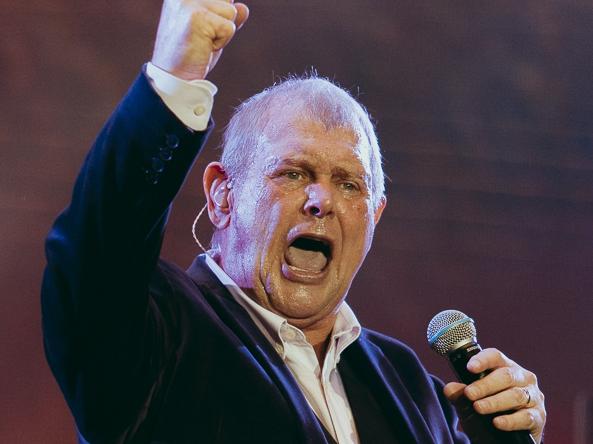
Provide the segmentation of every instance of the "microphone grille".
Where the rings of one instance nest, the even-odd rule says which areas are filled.
[[[455,349],[457,344],[473,341],[477,343],[476,336],[476,329],[473,320],[463,313],[456,310],[446,310],[435,315],[429,323],[427,329],[427,337],[430,347],[441,356],[445,356],[451,351]]]

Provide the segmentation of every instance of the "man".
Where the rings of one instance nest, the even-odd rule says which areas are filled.
[[[529,430],[539,443],[545,420],[544,400],[534,376],[493,348],[479,353],[468,363],[471,372],[494,371],[469,387],[454,382],[443,386],[426,372],[413,353],[401,343],[361,327],[344,300],[354,276],[370,248],[374,229],[386,204],[379,149],[372,126],[363,108],[343,90],[322,79],[291,80],[257,95],[239,107],[226,132],[222,160],[208,165],[203,175],[208,212],[215,229],[210,253],[199,257],[187,272],[157,259],[170,205],[209,132],[208,121],[215,87],[204,79],[249,13],[246,5],[220,0],[169,0],[164,3],[153,58],[101,132],[80,173],[70,206],[59,216],[47,240],[47,262],[43,290],[43,315],[46,353],[83,438],[90,443],[287,443],[468,442],[456,429],[457,419],[449,401],[466,395],[479,413],[507,412],[494,422],[502,430]]]

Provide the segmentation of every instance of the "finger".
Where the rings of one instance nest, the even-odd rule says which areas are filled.
[[[444,395],[453,403],[457,401],[463,395],[466,385],[461,383],[455,382],[451,382],[444,386],[443,391]]]
[[[234,22],[226,19],[208,10],[206,13],[209,29],[204,29],[203,32],[206,32],[210,37],[213,43],[213,50],[217,51],[225,47],[231,41],[236,29]]]
[[[493,371],[483,378],[471,384],[465,389],[465,393],[468,398],[473,401],[498,393],[513,387],[521,387],[526,386],[535,382],[534,375],[515,364],[514,366],[498,368]]]
[[[247,20],[249,16],[249,9],[245,4],[241,3],[237,3],[236,2],[235,7],[237,11],[237,15],[235,19],[235,24],[237,29],[240,29]]]
[[[226,1],[220,0],[208,0],[205,4],[206,8],[211,12],[223,18],[234,22],[237,16],[238,12],[236,8],[233,4]]]
[[[543,425],[543,418],[538,409],[533,408],[531,409],[522,409],[508,415],[501,415],[494,418],[493,423],[496,428],[506,431],[521,430],[528,430],[531,432],[537,432]]]
[[[491,369],[507,366],[515,365],[515,362],[511,360],[498,350],[494,348],[487,348],[472,356],[468,362],[467,369],[474,373],[480,373],[485,371]]]
[[[473,406],[476,411],[481,414],[487,414],[531,407],[535,405],[534,400],[528,387],[512,387],[512,388],[474,402]]]

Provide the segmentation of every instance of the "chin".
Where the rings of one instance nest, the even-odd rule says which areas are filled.
[[[294,324],[308,325],[335,313],[337,308],[344,298],[346,290],[335,284],[339,281],[336,271],[333,267],[329,267],[318,273],[307,272],[291,266],[284,261],[280,261],[276,266],[272,268],[275,272],[268,274],[264,286],[267,302],[272,311],[289,320]]]
[[[291,289],[284,287],[279,294],[284,296],[275,300],[271,299],[275,311],[279,313],[284,317],[296,323],[304,323],[309,324],[317,321],[335,313],[337,306],[341,303],[342,298],[327,294],[328,291],[317,285],[307,286],[299,285],[296,289],[290,284]],[[324,295],[320,299],[320,294]]]

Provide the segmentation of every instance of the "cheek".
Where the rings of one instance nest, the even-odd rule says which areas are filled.
[[[241,232],[250,234],[250,239],[266,231],[263,223],[269,214],[269,209],[272,205],[272,200],[269,191],[261,181],[249,180],[242,185],[241,191],[236,197],[235,216],[238,228]],[[261,239],[257,237],[253,240]]]
[[[374,232],[374,216],[369,202],[365,201],[356,202],[351,205],[347,214],[345,214],[344,231],[348,242],[357,253],[357,258],[361,255],[365,256],[370,247]]]
[[[260,264],[259,268],[269,269],[275,258],[283,251],[284,241],[287,234],[292,212],[291,204],[295,199],[287,194],[269,187],[253,187],[252,189],[244,192],[240,198],[244,204],[237,209],[236,236],[242,239],[242,246],[245,251],[251,251],[252,260],[257,260]]]
[[[233,251],[240,260],[246,269],[253,269],[254,266],[253,261],[259,257],[258,249],[265,241],[265,233],[264,228],[266,225],[262,219],[266,213],[261,208],[266,197],[262,189],[253,185],[252,183],[247,183],[242,186],[241,191],[237,190],[237,194],[234,197],[234,202],[233,213],[231,218],[233,246]]]

